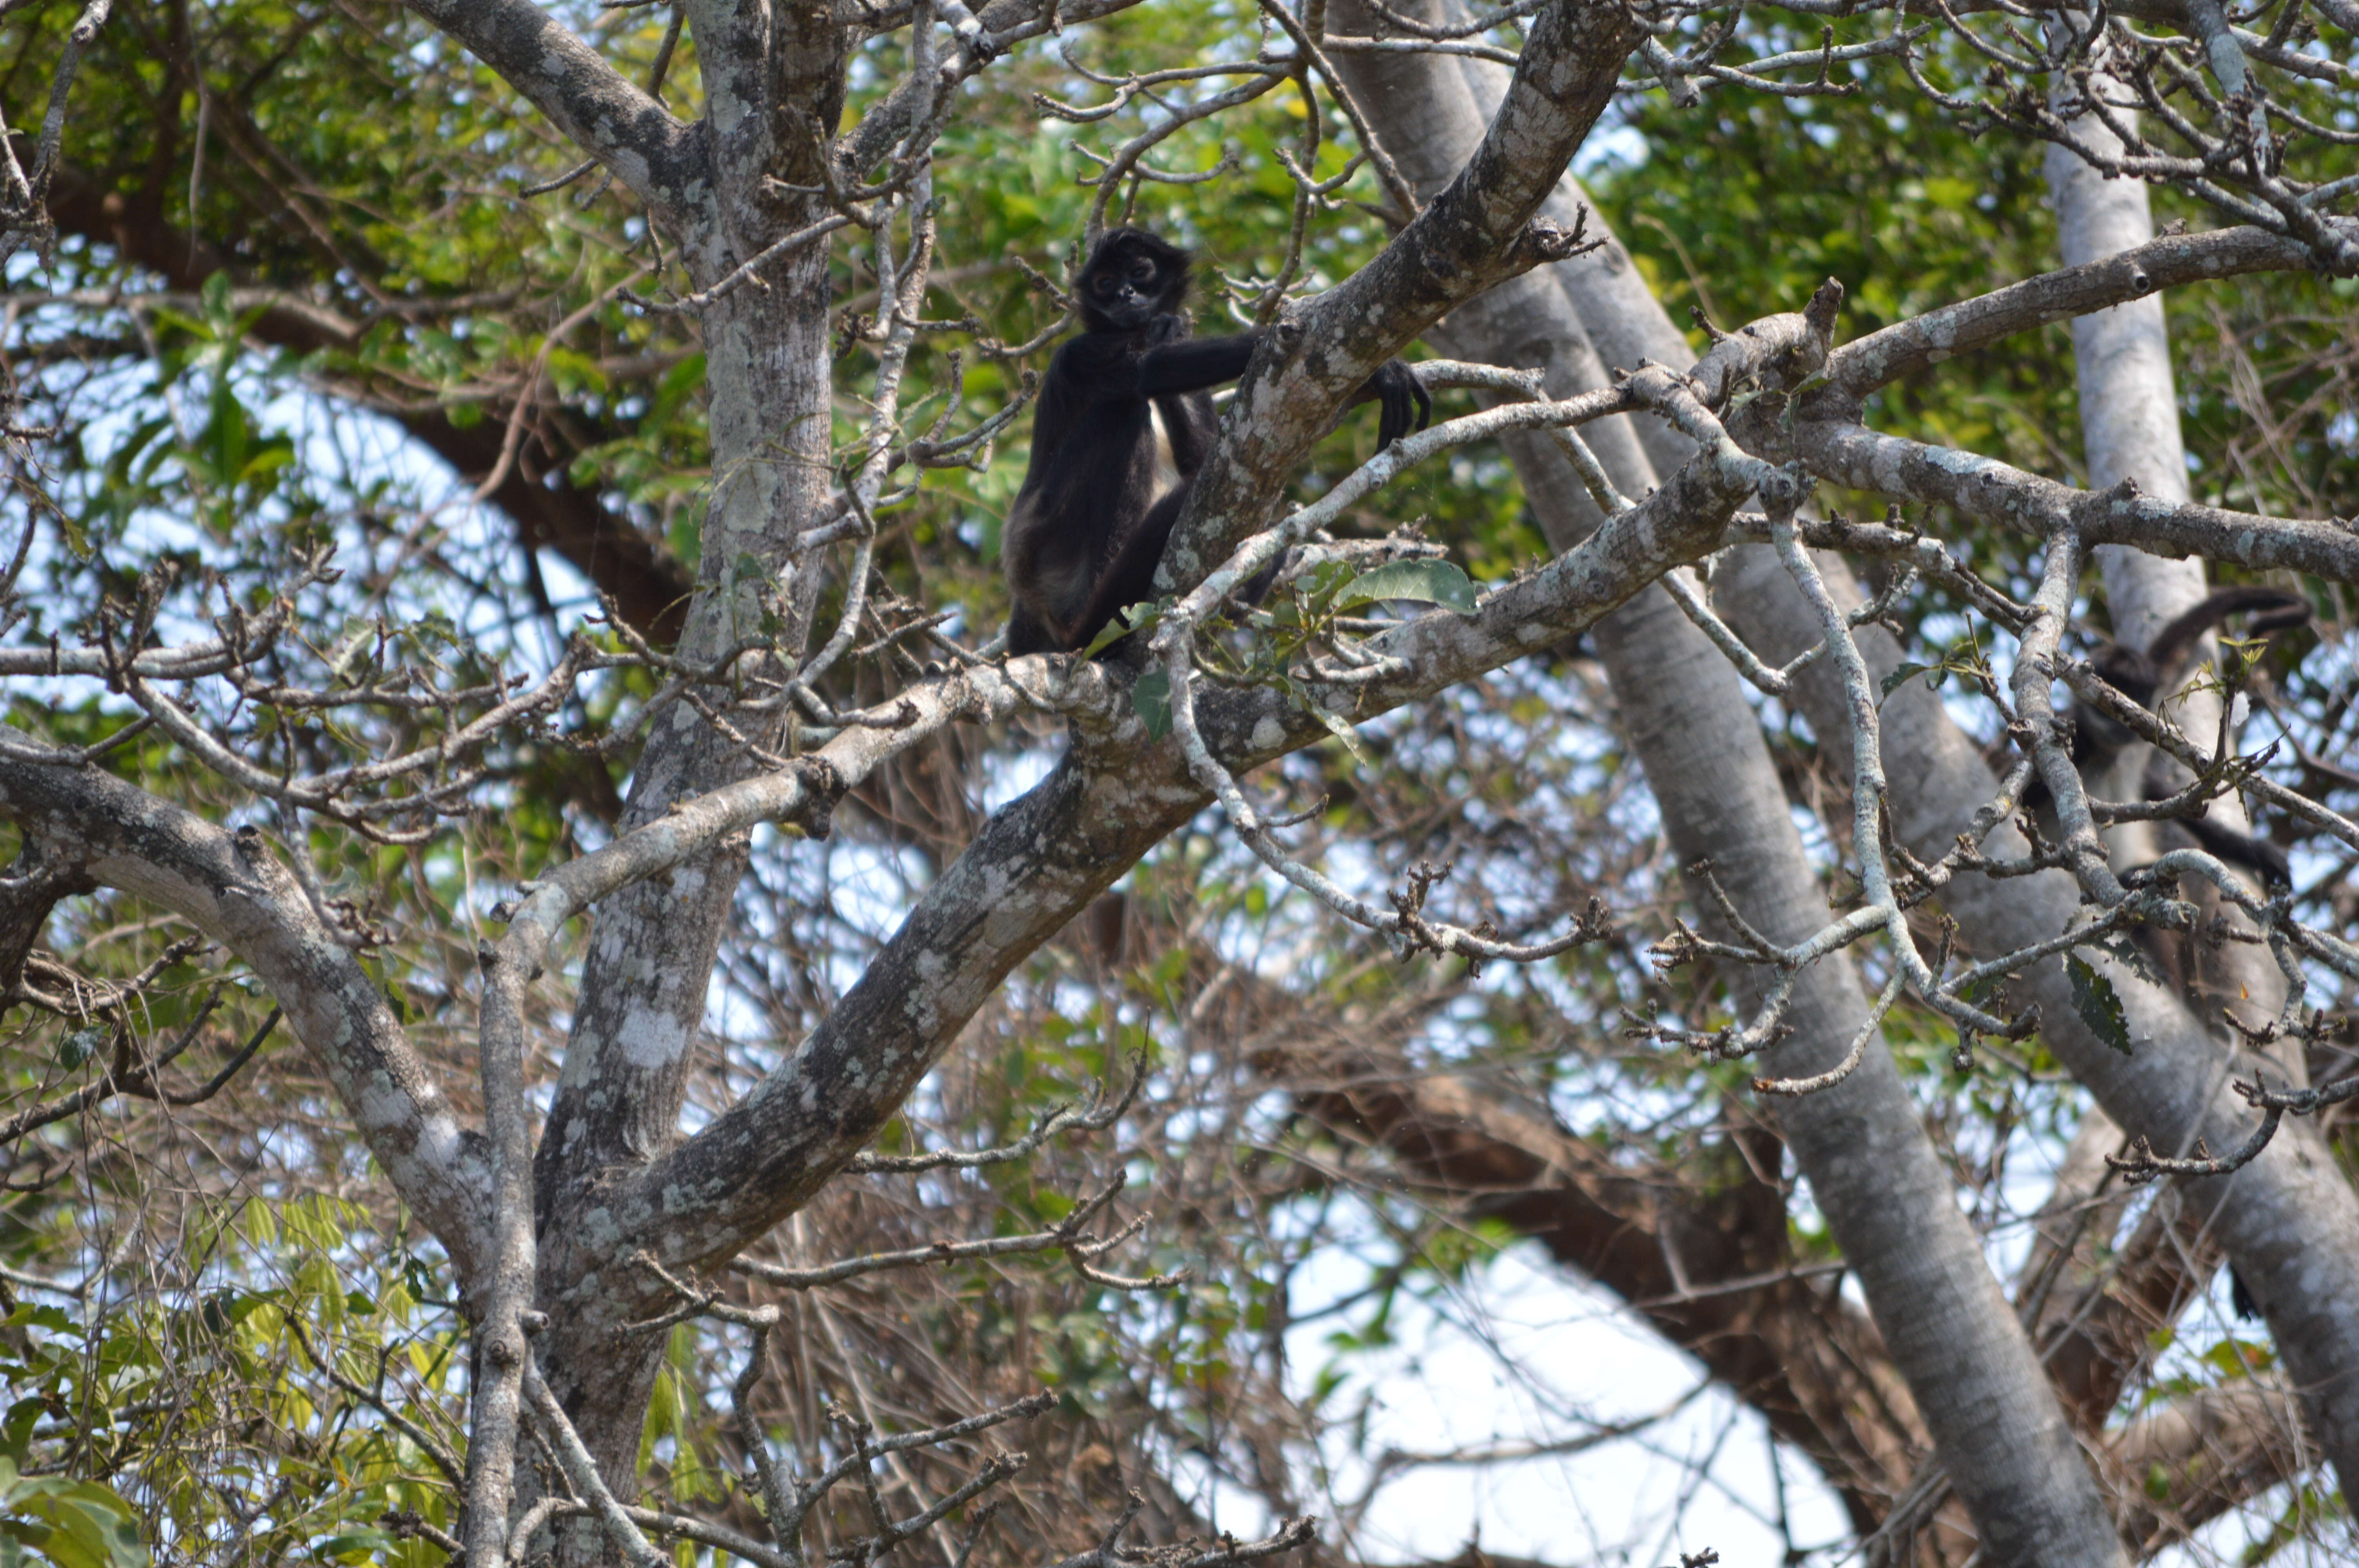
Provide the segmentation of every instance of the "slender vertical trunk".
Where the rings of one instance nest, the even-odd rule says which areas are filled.
[[[621,1331],[647,1281],[612,1277],[628,1264],[607,1256],[597,1211],[601,1171],[646,1162],[674,1142],[717,949],[748,855],[743,838],[705,858],[608,899],[593,923],[570,1048],[537,1162],[542,1309],[549,1320],[536,1345],[549,1384],[618,1497],[636,1496],[641,1431],[668,1338]],[[707,322],[714,485],[704,524],[700,592],[680,646],[683,657],[710,658],[758,626],[764,611],[734,572],[744,557],[776,562],[779,539],[819,513],[827,492],[828,401],[832,384],[826,247],[817,246],[771,274],[768,290],[741,289],[727,300],[727,319]],[[623,828],[628,829],[725,782],[750,763],[683,704],[655,727],[636,771]],[[562,1564],[601,1563],[610,1548],[592,1523],[560,1531]],[[809,614],[808,597],[789,585],[789,609]]]
[[[1777,1120],[1863,1286],[1878,1327],[1918,1403],[1992,1562],[2081,1567],[2125,1561],[2099,1491],[2031,1350],[1955,1201],[1949,1177],[1888,1055],[1871,1050],[1859,1070],[1833,1089],[1781,1106]],[[1760,731],[1734,669],[1657,588],[1600,623],[1596,640],[1614,685],[1623,722],[1683,861],[1707,858],[1737,907],[1774,941],[1797,941],[1830,918]],[[1484,118],[1473,87],[1439,57],[1343,55],[1342,66],[1412,180],[1430,190],[1451,177],[1481,135]],[[1510,362],[1535,340],[1558,345],[1546,359],[1550,394],[1560,396],[1603,382],[1595,354],[1555,278],[1535,273],[1457,312],[1437,335],[1470,356]],[[1767,1054],[1764,1070],[1781,1076],[1821,1073],[1843,1058],[1868,1014],[1852,966],[1839,958],[1808,970],[1797,989],[1790,1038]],[[1554,547],[1565,548],[1595,524],[1596,513],[1567,464],[1538,439],[1509,444],[1527,494]],[[1619,487],[1636,495],[1657,479],[1636,429],[1591,430]],[[1344,6],[1339,25],[1357,27],[1357,6]]]
[[[2288,1120],[2277,1146],[2234,1177],[2189,1184],[2187,1202],[2216,1209],[2214,1229],[2265,1314],[2303,1398],[2314,1433],[2341,1476],[2359,1474],[2359,1200],[2311,1125]],[[2028,975],[2021,997],[2043,1006],[2043,1037],[2118,1123],[2164,1149],[2188,1146],[2199,1133],[2215,1148],[2234,1147],[2252,1123],[2223,1090],[2232,1064],[2177,1000],[2116,975],[2141,1050],[2127,1059],[2099,1043],[2077,1022],[2061,963],[2053,959]],[[1897,832],[1919,853],[1939,854],[1991,793],[1994,783],[1978,750],[1919,684],[1897,691],[1883,708],[1886,760]],[[1688,347],[1626,255],[1616,248],[1553,268],[1598,354],[1611,365],[1672,361]],[[1944,901],[1975,949],[1995,953],[2050,936],[2069,922],[2077,896],[2061,873],[2002,882],[1966,877],[1951,885]],[[1771,663],[1788,657],[1818,636],[1800,598],[1766,550],[1737,550],[1714,579],[1718,607],[1742,634]],[[1841,734],[1844,708],[1823,665],[1800,681],[1797,705],[1821,734]],[[1636,433],[1659,467],[1685,444],[1658,421],[1640,420]],[[1859,640],[1880,676],[1898,664],[1898,650],[1880,629],[1864,627]],[[1848,603],[1863,600],[1845,563],[1828,557],[1821,567]],[[1567,222],[1579,195],[1570,178],[1549,215]],[[2023,852],[2005,827],[1989,848],[1994,856]]]
[[[2092,490],[2131,481],[2146,493],[2177,504],[2190,498],[2163,304],[2158,294],[2072,321],[2085,459]],[[2106,179],[2068,149],[2050,146],[2044,167],[2058,217],[2060,259],[2067,266],[2099,260],[2153,238],[2148,189],[2139,180]],[[2165,625],[2203,600],[2210,587],[2201,558],[2169,559],[2117,545],[2094,550],[2116,642],[2145,651]],[[2283,1000],[2284,982],[2264,946],[2183,939],[2176,945],[2185,950],[2185,988],[2213,1009],[2232,1003],[2249,1024],[2275,1015]],[[2216,730],[2220,697],[2195,679],[2215,650],[2208,634],[2190,659],[2189,673],[2160,703],[2189,734],[2209,739]],[[2153,750],[2141,742],[2125,746],[2103,776],[2087,780],[2093,794],[2114,801],[2141,799]],[[2158,823],[2126,823],[2107,829],[2118,867],[2149,863],[2166,849]],[[2203,884],[2184,889],[2212,916],[2250,933],[2251,922]],[[2239,797],[2232,793],[2212,804],[2208,816],[2241,832],[2251,828]],[[2076,135],[2117,152],[2119,141],[2104,124],[2085,116],[2074,122]],[[2276,1053],[2280,1072],[2294,1082],[2307,1081],[2303,1054],[2288,1042]],[[2227,1025],[2216,1013],[2201,1020],[2219,1038],[2228,1038]],[[2119,92],[2120,85],[2101,75],[2090,79],[2093,90]],[[2166,769],[2184,783],[2193,775],[2174,762]],[[2068,86],[2058,98],[2078,97],[2079,88]]]
[[[2343,1476],[2359,1454],[2359,1199],[2311,1122],[2288,1118],[2268,1151],[2232,1176],[2185,1183],[2181,1200],[2211,1217],[2211,1227],[2263,1310],[2320,1444]],[[2250,1069],[2215,1042],[2174,995],[2122,973],[2113,975],[2135,1045],[2126,1056],[2102,1044],[2079,1021],[2060,959],[2030,968],[2011,994],[2042,1009],[2041,1038],[2125,1130],[2146,1135],[2158,1149],[2187,1148],[2200,1135],[2215,1150],[2232,1147],[2250,1132],[2253,1119],[2225,1089],[2231,1076]],[[1918,682],[1896,691],[1882,711],[1896,835],[1920,854],[1939,854],[1995,787],[1978,750]],[[2051,936],[2073,919],[2078,892],[2061,872],[2003,882],[1960,877],[1944,891],[1943,903],[1975,951],[1998,953]],[[1788,657],[1817,635],[1802,603],[1756,562],[1738,562],[1715,579],[1724,611],[1768,661]],[[1799,681],[1795,704],[1815,728],[1842,721],[1842,694],[1822,678]],[[1864,627],[1861,645],[1878,676],[1897,666],[1900,653],[1886,634]],[[1994,857],[2021,855],[2027,847],[2004,826],[1986,846]],[[1845,582],[1851,603],[1864,597]]]
[[[675,1142],[718,949],[748,855],[743,835],[663,877],[630,886],[598,907],[562,1070],[535,1161],[541,1308],[549,1317],[536,1347],[548,1381],[618,1497],[636,1495],[640,1435],[667,1336],[624,1332],[651,1284],[614,1256],[601,1206],[604,1183],[664,1153]],[[830,441],[834,362],[829,327],[831,248],[822,242],[766,265],[758,283],[719,297],[702,309],[712,478],[701,526],[698,588],[676,653],[704,662],[752,639],[768,643],[772,675],[785,675],[801,655],[821,583],[817,562],[795,557],[795,542],[831,502]],[[805,122],[832,127],[843,100],[844,36],[824,7],[772,7],[749,0],[691,0],[689,9],[710,104],[716,219],[706,232],[677,237],[693,284],[706,289],[822,210],[816,198],[776,188],[820,184],[817,159],[832,156]],[[645,824],[756,766],[744,747],[681,702],[655,722],[636,762],[621,831]],[[599,1561],[603,1537],[587,1524],[560,1533],[561,1563]],[[776,724],[746,732],[757,746],[775,740]]]

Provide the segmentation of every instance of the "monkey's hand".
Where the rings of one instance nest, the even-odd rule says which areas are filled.
[[[1367,384],[1367,392],[1380,402],[1379,447],[1380,451],[1413,429],[1421,430],[1429,426],[1432,399],[1408,363],[1396,357],[1380,367]]]
[[[1176,313],[1165,313],[1155,316],[1148,324],[1145,332],[1146,347],[1156,347],[1182,340],[1189,336],[1189,322],[1185,316]]]

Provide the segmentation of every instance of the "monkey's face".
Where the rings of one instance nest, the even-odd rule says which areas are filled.
[[[1183,265],[1140,247],[1110,243],[1093,257],[1081,281],[1082,307],[1085,320],[1095,330],[1136,331],[1176,306],[1180,286],[1185,282]]]

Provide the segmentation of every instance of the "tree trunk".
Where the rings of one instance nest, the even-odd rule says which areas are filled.
[[[1859,1535],[1872,1533],[1907,1487],[1930,1442],[1874,1325],[1829,1281],[1792,1276],[1786,1195],[1753,1172],[1774,1173],[1783,1154],[1765,1130],[1748,1130],[1751,1150],[1722,1143],[1706,1162],[1631,1162],[1631,1150],[1604,1150],[1564,1130],[1548,1111],[1479,1073],[1425,1070],[1391,1045],[1296,1008],[1256,1037],[1255,1065],[1293,1089],[1299,1106],[1341,1141],[1375,1146],[1423,1196],[1449,1203],[1469,1220],[1496,1217],[1538,1240],[1560,1265],[1616,1292],[1658,1333],[1761,1413],[1777,1437],[1807,1455],[1837,1490]]]
[[[535,1159],[535,1220],[539,1238],[539,1307],[549,1319],[536,1346],[547,1379],[618,1498],[636,1496],[640,1433],[667,1336],[622,1332],[649,1299],[650,1281],[614,1255],[601,1221],[606,1183],[673,1148],[718,949],[748,855],[742,834],[668,875],[631,885],[598,906],[560,1077]],[[760,287],[739,287],[702,309],[713,482],[701,528],[698,586],[677,653],[704,662],[748,638],[762,635],[790,658],[804,645],[821,576],[793,556],[798,536],[824,514],[833,491],[829,448],[833,373],[828,244],[809,244],[765,266]],[[811,195],[777,195],[775,181],[816,187],[823,151],[803,130],[808,113],[832,125],[843,98],[844,34],[821,12],[707,0],[687,8],[712,106],[713,209],[694,232],[677,236],[694,285],[705,289],[824,209]],[[627,832],[756,769],[745,748],[679,703],[654,725],[636,763],[619,832]],[[598,1561],[605,1547],[594,1523],[584,1519],[564,1533],[565,1561]],[[781,730],[775,720],[746,738],[766,745]]]
[[[2146,493],[2177,504],[2190,499],[2162,300],[2154,294],[2072,322],[2088,487],[2099,491],[2129,481]],[[2106,179],[2066,148],[2050,146],[2044,168],[2056,207],[2062,264],[2071,266],[2104,258],[2153,238],[2148,189],[2137,179]],[[2204,599],[2210,586],[2201,558],[2169,559],[2118,545],[2094,550],[2116,642],[2147,650],[2164,626]],[[2232,1003],[2248,1024],[2276,1015],[2284,999],[2284,979],[2264,946],[2156,935],[2179,951],[2181,986],[2216,1038],[2232,1038],[2218,1009]],[[2219,696],[2195,679],[2217,651],[2207,633],[2163,705],[2190,736],[2212,737],[2219,719]],[[2123,749],[2105,776],[2088,780],[2092,792],[2113,801],[2142,799],[2152,748],[2136,741]],[[2160,824],[2116,824],[2105,834],[2119,869],[2153,861],[2167,847]],[[2250,934],[2252,922],[2200,880],[2181,890],[2212,917]],[[2306,1062],[2297,1042],[2288,1040],[2271,1054],[2288,1082],[2306,1083]],[[2239,831],[2251,830],[2239,797],[2232,793],[2212,803],[2208,816]],[[2073,121],[2075,134],[2118,154],[2119,139],[2103,124],[2085,116]],[[2121,85],[2099,75],[2092,86],[2117,93]],[[2194,775],[2172,762],[2168,769],[2182,784]]]
[[[2343,1477],[2359,1466],[2359,1199],[2311,1124],[2288,1119],[2277,1146],[2233,1177],[2189,1184],[2188,1201],[2216,1215],[2212,1227],[2263,1310],[2322,1448]],[[2131,1013],[2133,1037],[2152,1045],[2125,1059],[2079,1024],[2060,959],[2032,968],[2017,991],[2043,1008],[2043,1038],[2120,1125],[2162,1149],[2189,1148],[2199,1134],[2214,1149],[2232,1147],[2249,1133],[2254,1119],[2225,1094],[2234,1064],[2177,1000],[2117,971],[2111,977]],[[1898,690],[1883,708],[1885,753],[1897,834],[1917,852],[1939,854],[1992,792],[1995,783],[1978,751],[1919,682]],[[1552,268],[1601,359],[1618,367],[1687,355],[1685,341],[1619,247]],[[1962,877],[1946,891],[1946,904],[1976,950],[2001,953],[2062,930],[2078,896],[2060,872],[2004,882]],[[1766,660],[1776,663],[1817,640],[1817,629],[1797,590],[1765,549],[1736,550],[1713,579],[1718,608]],[[1843,734],[1843,710],[1832,674],[1822,665],[1805,672],[1794,700],[1820,734]],[[1677,458],[1686,443],[1657,421],[1637,420],[1638,438],[1658,465]],[[1859,629],[1860,645],[1880,676],[1900,662],[1890,636],[1873,626]],[[1830,557],[1820,563],[1843,603],[1864,601],[1845,564]],[[1579,188],[1569,177],[1548,215],[1570,222]],[[2023,854],[2021,839],[2003,826],[1988,846],[1993,856]]]
[[[2022,1331],[2000,1292],[1888,1054],[1871,1050],[1860,1068],[1834,1088],[1780,1106],[1778,1121],[1867,1296],[1869,1306],[1994,1562],[2091,1565],[2125,1560],[2099,1491]],[[1755,715],[1728,663],[1656,587],[1601,623],[1596,640],[1617,692],[1624,724],[1683,861],[1707,859],[1738,909],[1773,941],[1798,941],[1830,919]],[[1473,87],[1440,57],[1349,54],[1338,61],[1414,182],[1428,190],[1452,178],[1482,135],[1483,108]],[[1575,345],[1586,336],[1554,279],[1538,272],[1496,289],[1434,333],[1469,357],[1507,362],[1530,337]],[[1851,966],[1838,957],[1806,971],[1797,987],[1790,1038],[1766,1054],[1763,1071],[1783,1076],[1821,1073],[1843,1058],[1868,1013]],[[1527,495],[1554,548],[1567,548],[1598,516],[1568,463],[1535,440],[1509,443]],[[1643,494],[1658,472],[1631,438],[1599,434],[1601,458],[1625,493]],[[1595,354],[1560,350],[1548,362],[1549,394],[1560,397],[1602,383]],[[1590,256],[1554,270],[1575,273],[1609,265]],[[1338,20],[1355,29],[1365,16],[1347,5]]]

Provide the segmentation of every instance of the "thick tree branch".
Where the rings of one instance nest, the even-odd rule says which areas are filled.
[[[2193,1390],[2140,1415],[2104,1449],[2104,1460],[2118,1477],[2124,1531],[2146,1558],[2305,1468],[2311,1462],[2299,1429],[2298,1402],[2276,1379],[2250,1379],[2218,1388]]]
[[[1560,1264],[1611,1289],[1670,1343],[1688,1350],[1814,1462],[1843,1497],[1854,1528],[1864,1535],[1881,1522],[1930,1440],[1867,1314],[1791,1271],[1784,1196],[1734,1169],[1712,1182],[1628,1163],[1567,1133],[1551,1116],[1470,1075],[1431,1072],[1308,1018],[1290,1020],[1256,1048],[1257,1066],[1294,1087],[1305,1109],[1341,1139],[1379,1145],[1415,1189],[1470,1217],[1498,1217],[1539,1240]],[[1780,1155],[1767,1132],[1738,1131],[1767,1147],[1757,1164],[1774,1170]]]
[[[2264,1313],[2321,1445],[2343,1474],[2359,1463],[2359,1332],[2347,1303],[2359,1297],[2359,1222],[2349,1184],[2308,1123],[2284,1126],[2269,1152],[2233,1175],[2185,1182],[2180,1189],[2198,1223],[2223,1244]],[[2169,1154],[2191,1150],[2199,1139],[2212,1149],[2234,1148],[2251,1133],[2254,1118],[2224,1091],[2236,1065],[2177,995],[2100,957],[2123,1007],[2131,1052],[2108,1047],[2079,1016],[2062,958],[2051,956],[2027,966],[2008,987],[2012,1000],[2041,1009],[2041,1040],[2090,1088],[2116,1124]],[[1891,797],[1897,838],[1921,854],[1942,853],[1993,785],[1978,749],[1920,682],[1897,688],[1884,705],[1886,764],[1897,784]],[[2001,881],[1961,876],[1942,889],[1942,903],[1979,950],[1995,954],[2036,946],[2073,925],[2078,894],[2069,877],[2053,872]],[[1768,564],[1740,560],[1719,577],[1725,608],[1742,612],[1739,629],[1769,657],[1796,649],[1808,633],[1800,607],[1763,591]],[[1797,683],[1797,704],[1815,728],[1841,725],[1840,694],[1815,670]],[[1879,678],[1900,662],[1888,635],[1869,628],[1862,643]],[[2019,858],[2027,847],[2012,826],[2001,823],[1988,843],[1993,858]]]
[[[1153,845],[1206,802],[1171,740],[1126,756],[1145,734],[1127,715],[1112,731],[1090,737],[1049,780],[997,815],[919,903],[833,1012],[779,1070],[710,1127],[612,1193],[608,1214],[626,1250],[644,1245],[667,1262],[701,1266],[725,1260],[803,1203],[879,1128],[1018,960],[1052,936]],[[1338,695],[1361,719],[1452,686],[1583,629],[1674,565],[1699,558],[1716,544],[1745,489],[1702,457],[1574,551],[1484,600],[1474,614],[1430,613],[1371,641],[1369,651],[1398,674]],[[1327,727],[1276,693],[1254,688],[1204,702],[1200,721],[1214,751],[1231,769],[1253,766],[1326,736]]]
[[[684,124],[611,66],[592,47],[529,0],[407,0],[410,9],[451,37],[540,110],[561,133],[601,163],[649,207],[662,226],[687,243],[695,243],[715,221],[710,157],[702,130]]]
[[[1553,225],[1529,225],[1610,98],[1619,71],[1642,32],[1634,16],[1624,7],[1556,0],[1536,16],[1513,81],[1483,142],[1460,175],[1364,269],[1279,321],[1241,383],[1225,437],[1200,474],[1157,577],[1162,586],[1193,585],[1241,539],[1261,528],[1270,502],[1343,401],[1375,368],[1447,312],[1506,277],[1571,254],[1574,237]]]
[[[2359,535],[2333,523],[2259,515],[2143,496],[2128,482],[2096,493],[2063,484],[1978,455],[1883,435],[1855,424],[1806,420],[1796,427],[1797,453],[1814,474],[1833,482],[1908,501],[1940,503],[2040,539],[2067,527],[2087,544],[2119,544],[2166,556],[2200,555],[2260,570],[2291,568],[2349,583],[2359,583]]]
[[[281,1005],[296,1034],[319,1060],[397,1192],[417,1209],[450,1249],[463,1285],[472,1287],[487,1252],[487,1166],[479,1138],[462,1130],[430,1073],[413,1051],[377,986],[321,922],[294,877],[275,860],[261,832],[249,827],[233,834],[91,766],[67,767],[38,760],[45,748],[13,728],[0,727],[0,811],[44,845],[44,860],[75,867],[94,883],[122,890],[179,914],[250,964]]]
[[[1830,354],[1826,380],[1854,398],[1919,370],[2047,324],[2095,312],[2174,287],[2260,272],[2314,270],[2317,259],[2306,245],[2256,228],[2240,227],[2207,232],[2167,235],[2097,261],[2067,267],[1919,315],[1845,344]]]

